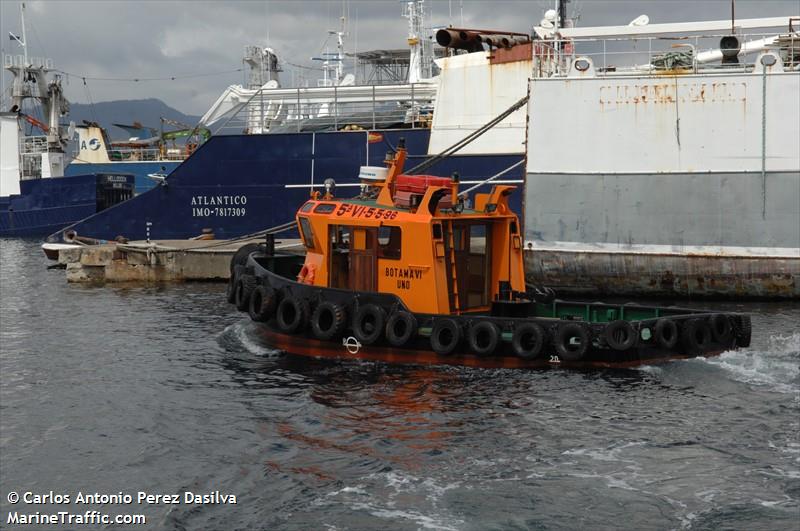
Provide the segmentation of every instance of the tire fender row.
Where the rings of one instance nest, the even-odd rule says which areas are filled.
[[[253,267],[239,263],[231,266],[232,273],[227,288],[227,298],[238,310],[247,312],[253,321],[266,322],[273,318],[281,332],[292,334],[310,331],[317,339],[329,341],[342,337],[349,331],[361,344],[370,345],[385,342],[396,348],[406,347],[419,337],[421,324],[430,329],[429,342],[431,350],[446,357],[466,347],[472,354],[482,357],[495,355],[503,343],[508,343],[513,354],[524,360],[538,359],[549,352],[566,361],[582,360],[592,347],[621,352],[628,351],[642,344],[672,351],[680,344],[689,354],[698,354],[708,350],[713,344],[749,346],[751,333],[750,317],[746,315],[728,315],[719,313],[699,314],[687,317],[664,317],[654,320],[632,322],[623,320],[592,324],[579,320],[554,320],[541,318],[516,318],[453,316],[429,316],[421,319],[397,304],[384,306],[374,302],[362,302],[357,293],[346,303],[324,300],[322,290],[313,290],[310,294],[302,287],[296,291],[291,284],[272,288],[268,279],[255,277]]]

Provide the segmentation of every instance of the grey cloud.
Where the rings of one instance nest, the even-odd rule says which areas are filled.
[[[396,0],[374,1],[241,1],[209,2],[190,0],[175,2],[139,1],[110,1],[28,1],[30,55],[49,55],[62,70],[89,77],[140,78],[180,76],[242,69],[242,49],[247,44],[270,45],[285,62],[317,67],[309,58],[322,52],[327,38],[331,52],[336,46],[326,31],[338,29],[343,4],[348,15],[347,49],[404,48],[408,24],[401,16],[402,3]],[[88,81],[93,101],[156,97],[185,113],[202,114],[229,84],[243,82],[242,71],[222,75],[140,83]],[[575,0],[568,5],[581,15],[579,25],[623,24],[646,12],[653,23],[724,18],[729,17],[729,0],[619,1]],[[431,25],[460,25],[463,9],[464,25],[528,32],[554,1],[468,0],[438,0],[425,2]],[[736,0],[736,15],[743,18],[798,13],[796,0],[756,1]],[[0,25],[3,53],[19,53],[15,44],[7,38],[8,31],[19,32],[19,2],[2,0],[0,4]],[[80,80],[70,79],[66,96],[74,102],[86,102],[87,96]],[[284,84],[291,82],[293,67],[286,65]],[[6,86],[11,76],[4,74]]]

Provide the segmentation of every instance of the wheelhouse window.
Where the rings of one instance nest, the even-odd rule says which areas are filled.
[[[316,203],[309,201],[304,204],[301,209],[301,212],[309,212],[314,207]]]
[[[379,226],[378,235],[379,258],[392,259],[400,259],[401,255],[401,246],[402,232],[400,227],[394,226],[384,226]]]
[[[307,248],[312,249],[314,248],[314,244],[313,233],[311,225],[307,217],[299,217],[299,222],[301,233],[302,238],[304,243]]]
[[[334,211],[336,205],[328,203],[319,203],[314,210],[314,213],[319,214],[328,214]]]

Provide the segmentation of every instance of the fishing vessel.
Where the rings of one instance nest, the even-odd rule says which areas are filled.
[[[75,126],[77,141],[76,153],[64,172],[67,176],[89,173],[120,172],[133,174],[135,179],[135,193],[140,194],[154,187],[210,137],[210,130],[201,126],[192,126],[161,117],[161,130],[137,124],[112,124],[126,131],[129,136],[123,140],[111,140],[103,127],[93,122],[87,122]],[[164,125],[174,128],[165,131]]]
[[[300,97],[296,89],[282,89],[280,75],[283,70],[278,55],[273,48],[251,45],[245,46],[242,60],[247,69],[246,82],[228,87],[194,126],[162,118],[161,130],[137,125],[113,124],[126,130],[131,138],[111,142],[105,130],[95,123],[77,124],[78,146],[74,158],[66,169],[67,175],[96,171],[124,171],[136,175],[136,194],[149,190],[168,176],[212,134],[209,128],[216,128],[216,134],[241,134],[250,135],[318,131],[335,131],[341,128],[381,129],[404,127],[411,120],[425,121],[414,115],[430,111],[432,89],[432,41],[420,38],[423,27],[423,0],[407,2],[404,14],[409,20],[409,50],[386,50],[350,54],[359,64],[363,78],[372,80],[376,84],[359,88],[354,86],[355,74],[343,72],[346,58],[344,16],[341,30],[328,32],[336,36],[337,50],[312,59],[321,61],[323,77],[317,81],[317,88]],[[373,106],[369,111],[356,109],[368,99],[367,88],[371,91]],[[412,107],[398,112],[390,107],[409,99]],[[337,124],[336,116],[347,114],[347,123]],[[164,131],[164,124],[180,129]],[[187,234],[179,221],[175,227]]]
[[[405,136],[411,163],[434,157],[437,163],[429,170],[442,176],[460,170],[462,182],[478,183],[487,175],[503,174],[504,184],[523,185],[523,193],[512,196],[511,205],[522,221],[527,279],[558,287],[561,292],[599,292],[616,295],[800,298],[800,165],[797,94],[800,90],[798,22],[795,16],[650,25],[641,17],[628,26],[577,28],[565,23],[566,15],[552,10],[530,36],[495,30],[442,28],[436,39],[451,52],[436,61],[439,71],[434,80],[399,86],[342,86],[290,89],[260,89],[214,111],[222,129],[160,187],[131,203],[85,220],[72,228],[82,234],[110,238],[119,233],[142,239],[148,222],[157,238],[183,238],[208,228],[221,237],[244,235],[284,223],[293,216],[289,206],[303,200],[309,189],[332,177],[344,187],[359,187],[352,179],[361,165],[374,166]],[[530,93],[529,101],[468,143],[463,142]],[[254,122],[264,134],[224,134],[226,128],[253,131]]]
[[[337,197],[335,182],[329,181],[297,210],[296,221],[305,249],[305,256],[274,253],[274,241],[245,257],[240,254],[233,259],[228,299],[259,324],[258,331],[267,346],[300,355],[408,363],[457,364],[492,367],[536,367],[552,365],[575,367],[626,367],[696,356],[709,356],[750,344],[751,327],[748,315],[733,313],[557,300],[547,291],[525,284],[521,227],[507,200],[516,187],[493,184],[488,192],[475,194],[469,202],[469,190],[460,191],[458,176],[402,175],[406,152],[401,141],[387,168],[367,168],[361,171],[361,194],[347,199]]]
[[[134,179],[133,175],[117,172],[99,172],[64,176],[64,169],[67,159],[66,148],[74,126],[65,127],[59,121],[68,112],[69,104],[63,94],[60,75],[47,77],[53,68],[52,60],[28,56],[26,41],[23,4],[21,8],[22,36],[11,35],[22,47],[23,55],[4,55],[4,67],[14,75],[9,111],[0,113],[0,236],[43,236],[86,217],[111,207],[133,197]],[[35,117],[29,107],[33,101],[41,111],[42,120]],[[42,134],[26,134],[25,127],[38,128]]]

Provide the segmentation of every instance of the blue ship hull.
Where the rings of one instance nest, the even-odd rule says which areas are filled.
[[[66,176],[72,176],[93,173],[123,173],[135,175],[135,193],[138,195],[154,187],[157,183],[147,175],[157,173],[169,174],[180,165],[180,161],[154,161],[152,162],[119,162],[97,163],[73,163],[67,166],[65,173]]]
[[[430,130],[382,130],[383,141],[369,144],[366,131],[214,136],[171,173],[164,183],[132,199],[81,221],[70,227],[82,236],[113,240],[118,234],[131,239],[143,239],[149,236],[155,239],[183,239],[201,234],[204,229],[211,229],[218,238],[230,238],[252,233],[293,220],[298,207],[309,197],[311,182],[320,190],[326,177],[336,179],[339,196],[356,195],[359,190],[356,185],[360,165],[382,166],[386,153],[404,137],[409,154],[406,169],[426,159]],[[453,156],[428,169],[426,173],[447,176],[458,170],[462,181],[481,181],[520,161],[523,154],[505,155]],[[506,174],[502,179],[524,181],[523,165]],[[513,207],[519,214],[523,193],[513,195]],[[50,241],[61,241],[63,230],[50,236]]]
[[[124,174],[96,174],[26,180],[20,182],[20,194],[0,198],[0,236],[40,236],[49,234],[79,220],[87,217],[133,196],[134,179],[132,175],[125,175]]]

